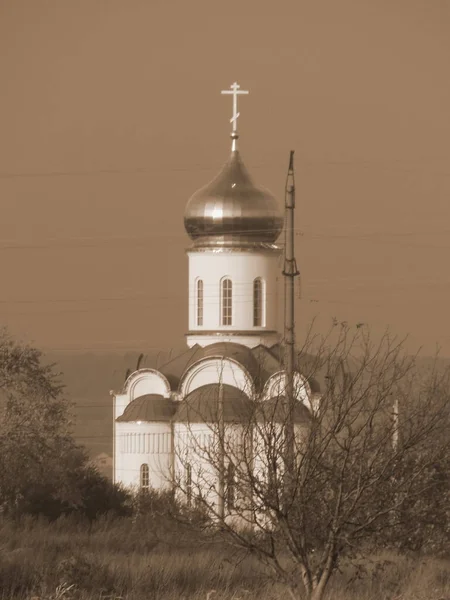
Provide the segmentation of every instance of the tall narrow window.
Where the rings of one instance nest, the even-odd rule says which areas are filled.
[[[232,325],[232,281],[229,279],[224,279],[222,282],[222,326]]]
[[[253,325],[258,327],[263,325],[263,284],[262,279],[258,278],[253,281]]]
[[[204,295],[203,296],[204,289],[203,280],[199,279],[196,285],[196,304],[197,326],[203,326],[203,317]]]
[[[186,467],[186,491],[187,503],[189,507],[191,506],[192,498],[192,469],[190,464],[187,464]]]
[[[227,507],[229,511],[235,508],[235,467],[233,463],[234,462],[230,462],[227,469],[227,484],[226,493]]]
[[[148,489],[149,487],[149,468],[148,464],[142,464],[140,468],[140,485],[141,489]]]

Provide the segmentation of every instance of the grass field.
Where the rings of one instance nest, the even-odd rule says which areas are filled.
[[[0,520],[0,598],[11,600],[50,599],[119,599],[140,600],[149,599],[187,600],[191,598],[215,600],[264,600],[289,597],[286,589],[268,579],[267,575],[254,559],[240,557],[221,545],[196,543],[189,539],[173,532],[166,536],[162,527],[157,524],[132,523],[130,519],[112,521],[107,519],[100,520],[92,526],[69,519],[62,519],[50,525],[45,522],[26,519],[18,523]],[[413,558],[388,553],[366,562],[367,574],[363,579],[353,580],[354,570],[348,566],[331,581],[327,597],[331,600],[450,600],[450,561],[430,558]]]

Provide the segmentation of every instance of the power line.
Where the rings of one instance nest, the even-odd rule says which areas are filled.
[[[224,164],[218,162],[216,164],[207,166],[202,163],[192,164],[187,167],[176,167],[170,166],[123,168],[110,168],[83,170],[40,171],[30,172],[21,171],[0,172],[0,179],[37,178],[74,177],[85,177],[101,175],[115,175],[119,174],[132,175],[159,173],[192,172],[201,172],[218,171]],[[300,168],[311,166],[334,166],[351,167],[409,173],[421,173],[426,172],[432,175],[443,177],[450,177],[450,172],[429,170],[423,167],[408,167],[390,166],[413,162],[400,159],[396,159],[385,161],[367,160],[351,161],[339,160],[303,159],[300,163]],[[257,164],[250,164],[249,169],[267,169],[274,170],[274,161]]]
[[[207,167],[203,165],[199,164],[194,166],[177,168],[171,167],[163,167],[153,168],[145,167],[130,169],[121,169],[117,168],[88,170],[66,171],[52,171],[30,172],[0,172],[0,179],[35,178],[73,177],[80,177],[102,175],[129,174],[129,175],[140,174],[182,172],[199,172],[212,171],[216,169],[220,169],[220,165]],[[251,168],[262,168],[256,165]]]
[[[10,304],[42,305],[55,305],[81,302],[85,303],[108,302],[143,302],[143,308],[147,308],[157,302],[170,302],[177,305],[192,301],[193,297],[187,297],[183,294],[172,294],[174,295],[109,297],[94,297],[81,299],[41,300],[0,300],[0,304],[6,305]],[[73,313],[78,314],[90,313],[119,310],[118,306],[104,306],[78,307],[62,307],[54,306],[50,309],[31,311],[20,311],[10,310],[3,312],[4,316],[36,315]],[[296,301],[325,304],[346,304],[354,306],[380,307],[391,303],[391,301],[380,302],[376,303],[352,300],[352,301],[320,297],[314,296],[304,296]],[[249,294],[235,294],[233,296],[236,305],[253,304],[253,298],[248,298]],[[377,287],[377,282],[370,284],[361,284],[345,288],[347,292],[363,290],[366,288]],[[389,283],[389,291],[393,291],[394,287],[399,292],[406,291],[408,285],[404,282]],[[427,289],[433,286],[450,286],[450,281],[427,281],[422,284]],[[205,295],[203,300],[209,300],[213,299],[219,301],[219,294],[213,296]],[[278,297],[278,293],[267,293],[265,297]],[[317,286],[320,282],[311,282],[308,287]],[[413,282],[409,285],[417,286],[417,282]]]
[[[131,302],[135,301],[147,303],[156,300],[171,300],[193,302],[196,296],[192,294],[184,293],[152,295],[146,292],[136,294],[117,296],[96,296],[62,298],[26,299],[22,298],[0,299],[0,305],[16,304],[35,305],[82,303],[107,302]],[[350,277],[339,277],[331,279],[312,279],[307,282],[307,287],[311,289],[325,285],[346,283],[346,291],[362,290],[374,287],[378,289],[388,287],[390,292],[394,289],[422,286],[428,288],[434,286],[450,286],[450,280],[440,279],[426,279],[422,281],[412,281],[405,277],[401,279],[397,278],[392,281],[381,282],[369,277],[364,281]],[[242,298],[248,298],[252,293],[252,281],[247,283],[237,282],[233,284],[233,298],[243,303]],[[210,284],[204,283],[204,289],[218,289],[216,294],[203,294],[203,300],[219,300],[220,291],[219,284]],[[278,291],[264,293],[265,298],[278,297]],[[74,310],[87,310],[78,307]],[[253,297],[247,301],[253,302]],[[305,299],[316,300],[311,297]],[[241,290],[247,288],[246,292]]]
[[[22,243],[15,243],[10,240],[0,240],[0,251],[7,250],[66,248],[98,248],[110,242],[117,243],[123,242],[128,243],[133,247],[149,244],[160,238],[183,238],[187,240],[186,232],[177,233],[160,229],[150,236],[139,237],[135,236],[103,236],[60,238],[46,238],[47,241]],[[397,239],[387,239],[390,238],[406,238],[416,236],[432,235],[433,236],[450,234],[450,229],[443,229],[435,231],[399,232],[379,232],[352,234],[322,233],[306,232],[296,227],[294,231],[305,240],[331,240],[360,241],[393,245],[410,248],[450,249],[450,245],[444,245],[415,242],[404,242]],[[245,234],[245,231],[223,230],[220,235],[234,235]],[[266,233],[272,230],[262,229],[252,231],[252,233]],[[282,248],[284,243],[275,243],[278,247]]]
[[[94,302],[124,302],[141,301],[147,303],[158,300],[173,300],[177,302],[182,301],[192,301],[195,297],[184,294],[177,294],[152,296],[145,294],[136,296],[110,297],[95,297],[85,298],[32,300],[26,299],[22,299],[0,300],[0,305],[11,304],[24,304],[28,305],[51,304],[85,303]],[[233,293],[233,300],[240,304],[251,302],[253,303],[253,298],[249,298],[251,294],[251,290],[247,293]],[[204,294],[203,297],[204,300],[219,300],[219,293],[214,295]],[[95,308],[88,309],[76,307],[67,309],[68,312],[77,311],[95,310]],[[278,296],[277,292],[266,292],[265,297],[269,298]],[[97,310],[103,310],[104,307],[98,307]],[[250,288],[252,284],[247,284]],[[242,298],[247,298],[246,300],[242,300]]]

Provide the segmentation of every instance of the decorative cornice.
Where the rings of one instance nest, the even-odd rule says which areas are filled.
[[[245,252],[250,253],[282,254],[282,248],[273,244],[265,244],[261,243],[259,244],[232,246],[221,246],[217,245],[193,246],[185,250],[186,254],[195,253],[208,253],[212,254],[225,253],[241,253]]]
[[[280,335],[278,331],[272,330],[258,329],[260,330],[219,330],[221,331],[213,330],[197,330],[187,332],[184,336],[214,336],[218,337],[229,336],[251,336],[274,335],[272,334]]]

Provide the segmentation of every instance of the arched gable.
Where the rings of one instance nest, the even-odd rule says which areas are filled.
[[[286,371],[278,371],[269,378],[265,384],[262,396],[264,400],[267,400],[275,397],[284,395],[286,383]],[[314,410],[312,399],[312,395],[311,388],[307,380],[298,372],[294,372],[294,394],[296,399],[304,404],[310,411]]]
[[[123,393],[127,395],[130,401],[141,396],[149,394],[157,394],[169,398],[171,390],[170,385],[166,377],[157,370],[149,368],[144,368],[134,372],[129,376],[124,385]]]
[[[183,397],[199,387],[210,384],[221,382],[239,389],[246,393],[248,397],[253,397],[254,393],[254,383],[251,376],[246,368],[236,360],[230,358],[220,357],[208,357],[193,364],[184,374],[180,382],[179,388]]]

